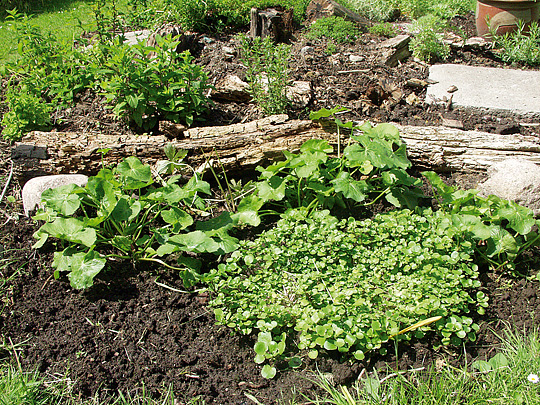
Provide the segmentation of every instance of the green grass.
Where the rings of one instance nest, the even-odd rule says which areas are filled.
[[[54,0],[53,6],[40,10],[36,10],[28,15],[32,15],[31,22],[42,29],[45,32],[53,32],[59,41],[72,41],[84,31],[82,30],[91,31],[96,30],[94,13],[92,5],[92,0],[64,0],[58,1]],[[13,23],[7,18],[0,21],[0,64],[16,59],[17,45],[13,40],[14,35],[11,30]],[[127,10],[127,0],[117,0],[117,8],[120,10]]]
[[[428,371],[422,370],[392,373],[387,375],[373,373],[360,379],[353,387],[334,386],[325,375],[319,373],[316,382],[327,394],[311,400],[316,404],[354,405],[360,404],[371,405],[379,404],[396,405],[447,405],[470,404],[540,404],[540,383],[535,384],[527,380],[530,374],[540,374],[540,341],[539,328],[529,333],[515,332],[508,328],[506,334],[501,337],[501,347],[499,351],[507,359],[507,364],[489,370],[479,371],[474,362],[458,369],[445,364],[438,372],[432,368]]]

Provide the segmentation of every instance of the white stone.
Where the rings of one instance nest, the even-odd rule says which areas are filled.
[[[124,44],[127,44],[131,46],[137,45],[139,42],[143,42],[147,40],[151,33],[149,30],[139,30],[141,31],[136,31],[128,32],[124,33]]]
[[[365,59],[361,56],[352,54],[349,56],[349,60],[354,63],[360,62],[364,60]]]
[[[63,185],[74,184],[84,187],[87,183],[88,179],[87,175],[75,174],[67,174],[63,175],[57,175],[36,177],[26,182],[22,190],[23,207],[26,217],[41,203],[41,196],[44,191],[48,189],[53,189]]]
[[[312,94],[311,82],[307,81],[294,81],[292,86],[288,86],[286,93],[287,97],[293,104],[297,108],[303,108],[307,106],[311,100]]]
[[[511,200],[532,210],[536,216],[540,215],[540,166],[528,161],[520,159],[507,159],[495,164],[488,169],[488,179],[478,186],[481,196],[495,195],[501,198]]]

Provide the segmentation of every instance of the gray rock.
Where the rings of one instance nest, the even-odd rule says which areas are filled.
[[[86,175],[76,174],[68,174],[64,175],[57,175],[36,177],[26,182],[22,190],[23,207],[26,216],[29,216],[32,211],[37,208],[41,201],[41,195],[46,190],[56,188],[63,185],[71,184],[75,184],[83,187],[87,184],[88,178]]]
[[[495,195],[501,198],[511,200],[532,210],[536,216],[540,215],[540,166],[528,161],[519,159],[507,159],[495,164],[488,169],[488,179],[478,186],[481,196]]]
[[[219,100],[223,100],[239,102],[246,102],[250,100],[251,96],[248,91],[249,87],[249,84],[241,80],[238,76],[234,75],[228,75],[223,79],[216,83],[215,88],[210,94],[211,98]]]

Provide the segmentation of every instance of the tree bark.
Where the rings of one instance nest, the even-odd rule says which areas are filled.
[[[183,131],[183,138],[170,139],[165,136],[143,136],[84,134],[34,131],[12,147],[12,158],[17,168],[16,173],[23,182],[31,177],[47,174],[76,173],[95,175],[102,166],[115,165],[125,157],[136,156],[145,163],[154,164],[159,160],[166,159],[163,150],[167,143],[189,151],[185,162],[198,169],[209,163],[232,172],[242,172],[282,157],[284,149],[296,153],[305,141],[312,138],[325,139],[337,150],[337,133],[309,120],[289,120],[286,115],[276,115],[252,122],[219,127],[194,128]],[[409,157],[414,165],[438,171],[483,171],[496,162],[511,157],[518,157],[540,164],[540,141],[534,137],[518,135],[500,135],[474,131],[463,131],[451,128],[403,126],[397,126],[407,147]],[[342,133],[341,142],[346,145],[347,136]],[[100,150],[109,149],[103,155]]]

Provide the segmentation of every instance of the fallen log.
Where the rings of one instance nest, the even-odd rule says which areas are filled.
[[[284,149],[296,153],[303,142],[311,138],[325,139],[337,149],[337,133],[309,120],[289,120],[286,115],[276,115],[252,122],[219,127],[194,128],[183,131],[183,137],[172,139],[162,136],[144,136],[85,134],[34,131],[12,147],[12,158],[17,168],[16,172],[21,180],[45,174],[76,173],[94,175],[103,166],[115,165],[127,156],[138,156],[144,163],[153,164],[165,158],[163,150],[168,142],[180,149],[188,150],[187,162],[196,169],[211,161],[217,166],[226,170],[236,172],[244,171],[280,158]],[[407,147],[410,159],[417,166],[441,172],[448,171],[484,171],[494,163],[510,157],[518,157],[540,164],[540,142],[537,138],[518,135],[500,135],[474,131],[463,131],[451,128],[436,127],[397,126]],[[346,137],[342,135],[342,142],[346,143]]]

